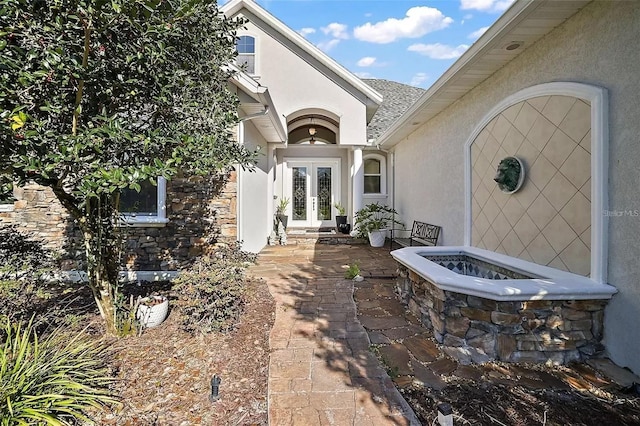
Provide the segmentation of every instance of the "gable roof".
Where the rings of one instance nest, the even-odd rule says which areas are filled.
[[[544,36],[560,25],[589,3],[592,0],[569,0],[565,1],[547,0],[517,0],[412,106],[377,139],[376,144],[388,148],[395,145],[415,131],[417,127],[425,123],[465,95]]]
[[[375,140],[383,133],[407,110],[424,94],[425,89],[420,88],[388,80],[384,79],[363,79],[364,82],[378,92],[383,95],[383,101],[370,122],[367,127],[367,141]]]
[[[299,34],[287,26],[252,0],[232,0],[219,8],[225,15],[232,17],[241,14],[254,24],[266,32],[271,34],[275,33],[281,37],[273,37],[279,42],[287,41],[286,47],[308,62],[316,69],[359,100],[367,107],[367,122],[371,119],[382,101],[382,96],[349,71],[319,49]]]

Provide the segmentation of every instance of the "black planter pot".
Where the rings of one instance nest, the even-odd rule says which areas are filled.
[[[351,230],[351,225],[347,223],[343,223],[345,224],[340,224],[338,228],[339,231],[344,234],[349,234]]]
[[[347,222],[347,216],[336,216],[335,218],[336,224],[336,228],[339,232],[341,229],[341,224],[342,226],[345,225]]]
[[[276,215],[277,220],[282,223],[282,224],[286,231],[287,226],[288,218],[288,216],[287,215]]]

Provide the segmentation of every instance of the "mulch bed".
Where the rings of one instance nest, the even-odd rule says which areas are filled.
[[[607,391],[599,390],[594,393],[573,390],[531,389],[519,385],[511,386],[483,381],[461,381],[450,384],[439,392],[429,388],[410,387],[399,389],[422,423],[426,425],[437,424],[437,406],[442,403],[448,403],[453,407],[454,425],[520,425],[525,426],[537,424],[549,426],[612,425],[640,425],[640,399],[635,395],[627,395],[618,390]]]
[[[115,411],[99,413],[96,420],[99,425],[223,425],[231,424],[254,425],[267,425],[267,392],[269,349],[268,337],[275,317],[275,304],[264,281],[256,281],[249,284],[248,301],[236,330],[232,332],[191,335],[180,329],[176,312],[171,312],[167,320],[158,327],[146,330],[140,337],[116,339],[112,342],[113,357],[111,365],[118,380],[114,390],[120,397],[123,405]],[[219,389],[220,400],[213,402],[209,400],[211,387],[210,382],[214,374],[222,379]]]

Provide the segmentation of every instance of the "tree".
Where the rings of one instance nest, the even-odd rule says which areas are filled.
[[[179,171],[194,174],[207,174],[228,169],[233,163],[251,167],[255,155],[233,141],[232,129],[237,122],[237,98],[226,88],[232,73],[228,66],[235,57],[235,35],[242,22],[221,16],[214,0],[0,0],[0,174],[20,185],[30,181],[49,187],[77,224],[83,235],[90,286],[109,332],[115,332],[114,292],[118,278],[118,248],[115,240],[119,192],[126,188],[140,191],[140,183],[148,179],[154,183],[158,175],[169,179]]]

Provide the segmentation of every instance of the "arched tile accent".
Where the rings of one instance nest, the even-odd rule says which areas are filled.
[[[606,156],[605,107],[606,92],[601,89],[574,83],[551,83],[523,90],[497,105],[481,122],[465,146],[467,183],[467,225],[465,229],[465,244],[487,249],[586,276],[605,283],[606,257],[604,206],[606,202],[606,172]],[[508,156],[516,156],[523,161],[527,175],[524,186],[516,193],[509,195],[501,192],[493,180],[499,161]]]

